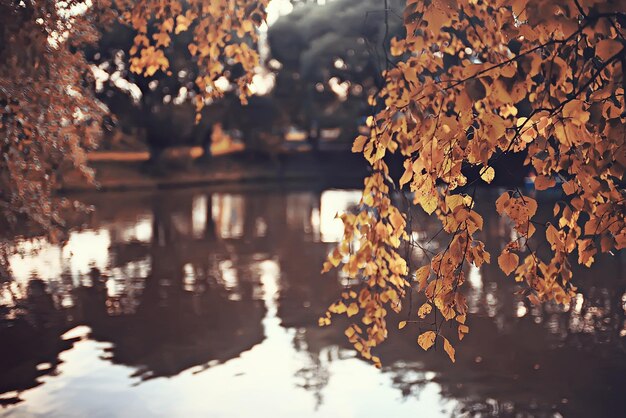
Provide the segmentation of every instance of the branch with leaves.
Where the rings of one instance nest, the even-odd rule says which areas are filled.
[[[387,84],[370,101],[382,109],[367,121],[372,133],[356,138],[352,151],[362,153],[377,173],[366,179],[360,215],[344,217],[346,235],[324,268],[340,267],[348,276],[361,279],[360,290],[348,315],[363,322],[352,324],[349,339],[366,358],[373,358],[370,349],[381,343],[387,333],[385,321],[373,320],[384,316],[386,306],[399,306],[413,282],[428,301],[399,325],[419,324],[418,344],[427,351],[439,337],[453,362],[455,350],[435,316],[457,323],[459,341],[469,331],[463,287],[468,263],[478,267],[492,258],[475,234],[482,229],[482,217],[473,208],[474,198],[466,192],[479,181],[490,183],[495,179],[494,161],[515,153],[526,153],[525,164],[537,173],[535,190],[561,189],[564,198],[554,206],[554,224],[546,223],[539,237],[535,228],[538,203],[518,190],[504,192],[496,201],[496,211],[511,223],[518,236],[506,244],[496,259],[502,271],[525,286],[525,294],[534,303],[549,301],[567,305],[575,294],[570,255],[577,253],[577,263],[591,268],[598,251],[609,253],[626,247],[624,173],[626,169],[624,92],[626,84],[623,1],[522,1],[408,0],[404,16],[406,37],[391,40],[391,53],[401,60],[383,73]],[[451,237],[447,247],[429,258],[429,263],[412,271],[390,269],[408,262],[395,251],[413,233],[403,214],[390,203],[393,190],[403,193],[411,191],[412,204],[437,217]],[[404,156],[404,173],[397,182],[390,178],[384,156],[397,152]],[[543,259],[528,243],[531,238],[548,243],[550,256]],[[480,178],[469,183],[464,170],[472,165],[480,168]],[[331,315],[344,313],[331,308],[322,323],[330,323]],[[391,266],[380,252],[382,248],[393,257]],[[356,254],[345,243],[359,241]],[[399,300],[385,296],[392,290]]]

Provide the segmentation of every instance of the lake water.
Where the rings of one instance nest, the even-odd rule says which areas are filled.
[[[237,192],[191,189],[153,192],[113,193],[79,197],[97,208],[84,227],[75,229],[63,248],[42,242],[21,245],[24,250],[37,246],[39,252],[12,258],[15,281],[2,284],[0,295],[0,415],[11,417],[145,417],[149,416],[222,417],[436,417],[440,416],[583,417],[626,416],[626,258],[622,255],[600,257],[595,269],[577,271],[578,297],[566,308],[550,305],[535,307],[514,294],[518,287],[493,264],[470,270],[466,290],[470,307],[470,333],[457,347],[457,363],[451,364],[441,347],[424,353],[415,343],[419,330],[410,326],[398,331],[394,325],[407,314],[390,317],[390,338],[377,352],[384,363],[381,371],[357,357],[344,338],[345,321],[320,329],[316,321],[350,281],[336,273],[320,275],[322,262],[342,233],[342,224],[333,216],[358,204],[358,190],[253,190]],[[504,245],[500,236],[510,234],[510,226],[488,211],[482,238],[494,252]],[[418,216],[416,238],[425,241],[438,230],[437,222]],[[434,249],[446,242],[443,236],[428,243]]]

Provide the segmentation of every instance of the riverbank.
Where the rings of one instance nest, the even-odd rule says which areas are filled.
[[[266,156],[252,156],[241,153],[224,155],[207,160],[200,158],[176,158],[156,165],[134,155],[118,153],[96,154],[90,155],[90,165],[95,171],[95,184],[89,183],[73,172],[63,177],[62,192],[113,191],[153,189],[226,184],[233,183],[313,181],[323,184],[335,184],[339,182],[360,183],[367,173],[367,164],[362,156],[343,151],[317,152],[285,154],[270,158]]]

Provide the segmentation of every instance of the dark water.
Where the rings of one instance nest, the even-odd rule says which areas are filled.
[[[425,353],[416,345],[417,329],[390,330],[390,339],[378,352],[384,362],[382,372],[356,357],[343,337],[344,324],[319,329],[317,319],[348,282],[337,274],[319,275],[321,263],[343,230],[334,215],[358,202],[358,191],[256,191],[236,193],[188,190],[147,193],[106,194],[83,198],[98,208],[86,228],[76,229],[63,249],[40,241],[38,254],[12,260],[16,281],[1,286],[0,303],[0,416],[111,417],[177,416],[360,417],[512,416],[585,417],[626,416],[626,353],[625,346],[626,262],[623,255],[600,257],[595,270],[576,272],[581,291],[570,307],[534,307],[513,294],[517,286],[493,265],[470,271],[466,290],[471,310],[470,333],[457,347],[457,364],[451,364],[441,349]],[[504,245],[499,237],[510,233],[509,226],[492,214],[486,216],[483,238],[492,251]],[[416,237],[424,240],[438,230],[437,223],[419,218]],[[438,237],[430,246],[443,245],[445,237]]]

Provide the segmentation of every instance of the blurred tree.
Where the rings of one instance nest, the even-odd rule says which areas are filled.
[[[98,95],[117,117],[123,130],[144,137],[150,149],[152,158],[156,159],[166,147],[176,145],[201,145],[209,152],[213,124],[222,119],[230,103],[244,99],[248,94],[248,85],[259,59],[255,45],[257,37],[255,31],[242,31],[240,35],[235,27],[228,33],[212,33],[215,28],[207,28],[205,19],[194,18],[206,12],[200,3],[187,2],[180,5],[176,11],[183,19],[177,19],[174,27],[173,18],[165,14],[160,18],[136,22],[130,27],[123,21],[117,22],[111,27],[106,27],[98,44],[87,53],[88,59],[94,63],[94,70],[98,77]],[[239,50],[230,49],[222,45],[223,51],[212,51],[215,56],[208,56],[203,36],[232,37],[233,42],[238,42]],[[249,16],[255,23],[260,23],[263,16],[261,9],[253,8]],[[139,44],[152,54],[153,63],[139,53]],[[222,18],[215,15],[208,15],[207,20],[217,19],[215,23],[220,23]],[[154,51],[146,42],[146,38],[156,41]],[[166,68],[160,67],[160,61],[168,63]],[[162,13],[170,13],[175,9],[167,9]],[[221,99],[226,96],[228,100],[224,103]],[[260,1],[256,7],[260,7],[264,4]],[[157,72],[156,67],[165,70]]]
[[[105,110],[95,98],[90,85],[92,80],[85,57],[79,52],[83,46],[96,40],[97,30],[93,23],[96,18],[105,23],[111,17],[95,6],[87,14],[85,2],[69,1],[61,3],[42,1],[30,2],[0,1],[0,145],[2,149],[0,163],[0,232],[10,233],[20,221],[49,231],[64,222],[57,214],[68,202],[52,200],[51,195],[57,186],[57,176],[65,170],[76,168],[87,178],[92,175],[86,166],[85,150],[95,147],[99,136],[101,120]]]
[[[115,7],[108,1],[69,0],[62,2],[1,0],[0,6],[0,129],[2,152],[0,163],[0,220],[3,233],[11,234],[18,222],[35,225],[48,231],[53,240],[57,238],[57,227],[64,224],[58,212],[69,203],[64,200],[52,200],[52,193],[58,187],[57,176],[68,168],[76,168],[86,177],[92,175],[85,165],[85,150],[96,146],[100,133],[101,122],[106,109],[94,96],[93,83],[100,73],[89,65],[83,52],[87,45],[97,41],[101,27],[111,27],[120,30],[122,43],[126,35],[116,21],[133,28],[134,38],[128,51],[130,70],[147,78],[161,72],[171,75],[173,69],[183,85],[177,92],[180,97],[187,77],[195,76],[193,82],[197,89],[193,102],[198,119],[205,105],[224,95],[218,84],[235,82],[239,99],[245,101],[249,93],[248,88],[259,60],[258,53],[249,45],[257,39],[256,29],[265,20],[265,8],[269,0],[224,0],[207,3],[199,0],[123,0],[115,2]],[[169,57],[166,53],[179,34],[187,34],[186,46],[197,71],[182,75],[177,63],[184,58],[179,55]],[[114,82],[121,85],[123,80],[118,73]],[[6,245],[2,245],[2,259],[6,258]],[[236,63],[241,71],[230,70]]]
[[[273,95],[289,113],[292,123],[313,132],[313,136],[319,136],[319,128],[342,128],[342,138],[349,141],[355,136],[358,123],[364,124],[364,116],[368,114],[367,96],[374,93],[383,80],[381,74],[385,64],[386,53],[391,37],[400,34],[403,29],[401,15],[404,5],[404,0],[394,0],[389,3],[393,13],[388,26],[385,25],[385,13],[378,0],[335,0],[323,5],[313,2],[296,2],[294,9],[291,13],[281,18],[269,28],[268,36],[272,59],[267,64],[277,72],[276,86]]]

